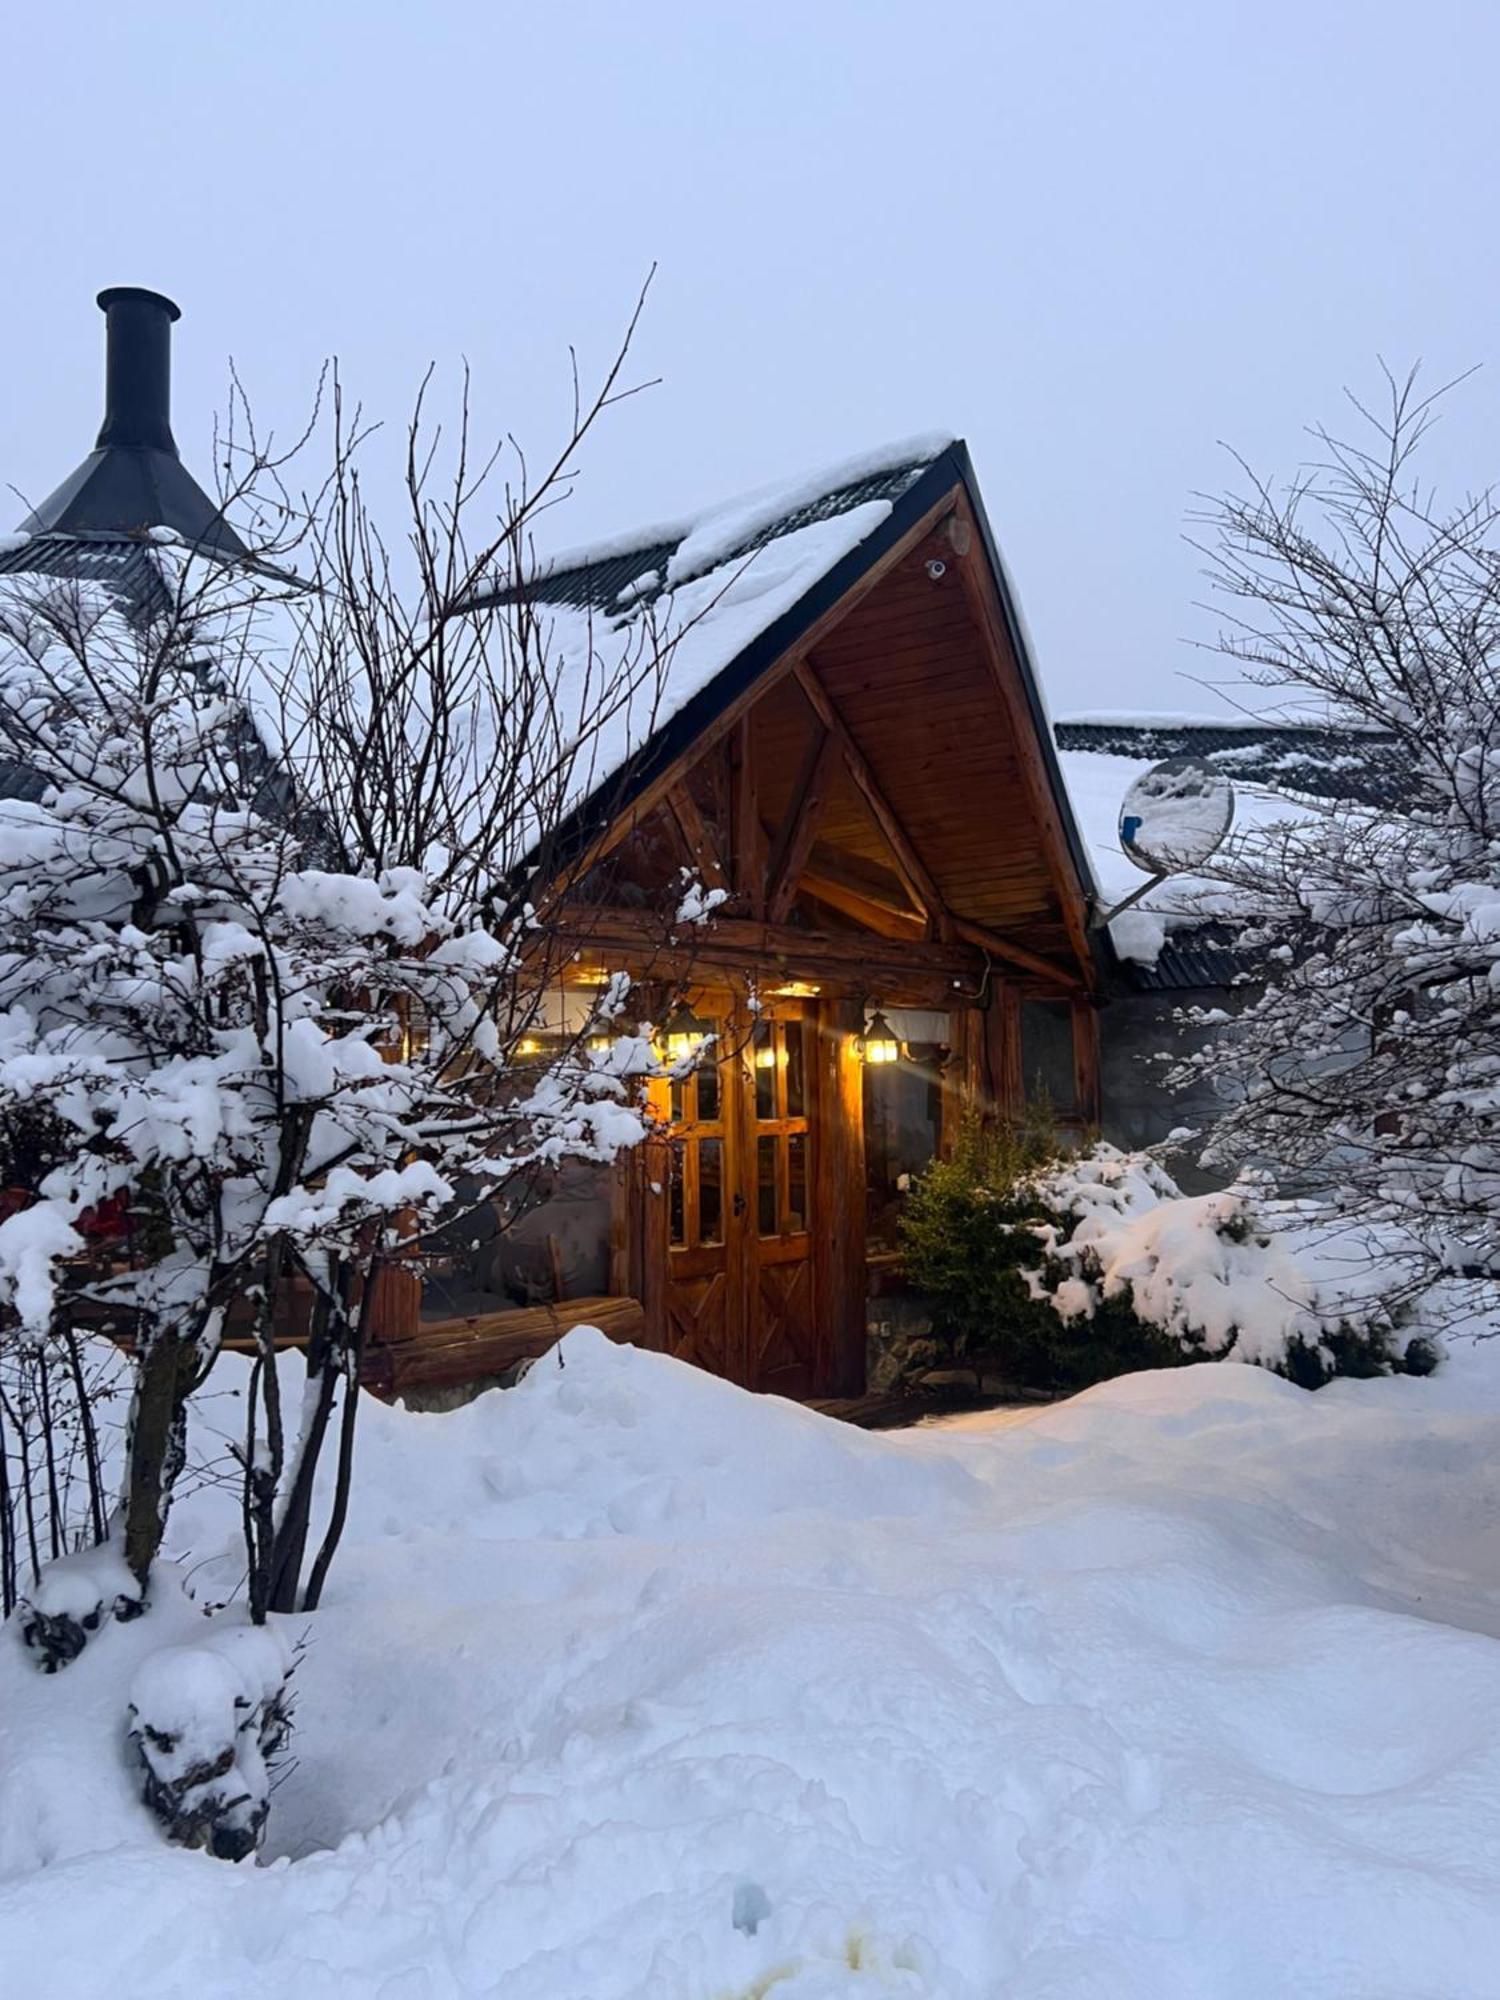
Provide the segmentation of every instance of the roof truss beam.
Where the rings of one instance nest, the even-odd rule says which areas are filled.
[[[885,796],[817,674],[805,658],[798,661],[795,670],[800,687],[827,731],[839,744],[846,768],[869,808],[889,846],[906,891],[927,922],[941,937],[951,934],[941,894]]]
[[[842,760],[842,746],[834,733],[825,727],[815,731],[809,741],[793,793],[794,811],[782,830],[768,877],[766,912],[769,922],[782,924],[789,915],[814,844],[833,778]]]

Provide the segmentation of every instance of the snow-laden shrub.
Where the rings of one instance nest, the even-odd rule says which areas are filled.
[[[1335,1376],[1429,1369],[1434,1357],[1423,1341],[1403,1343],[1377,1289],[1359,1283],[1371,1266],[1343,1268],[1318,1249],[1318,1230],[1305,1213],[1264,1207],[1250,1186],[1186,1197],[1156,1160],[1102,1143],[1077,1156],[1034,1120],[1021,1126],[966,1127],[950,1160],[936,1161],[914,1184],[902,1223],[906,1274],[933,1299],[935,1325],[956,1359],[990,1362],[1019,1385],[1071,1389],[1131,1370],[1229,1358],[1268,1367],[1310,1388]]]
[[[1316,1232],[1302,1215],[1269,1211],[1249,1186],[1185,1197],[1155,1159],[1102,1145],[1039,1176],[1035,1194],[1050,1218],[1033,1226],[1043,1259],[1027,1276],[1031,1290],[1062,1322],[1084,1334],[1097,1316],[1124,1306],[1139,1322],[1167,1338],[1188,1358],[1231,1358],[1270,1368],[1310,1387],[1337,1375],[1369,1375],[1420,1364],[1399,1347],[1391,1317],[1378,1293],[1361,1295],[1352,1270],[1333,1283],[1311,1254]]]
[[[1067,1148],[1043,1112],[1030,1112],[1020,1121],[989,1124],[966,1120],[949,1159],[936,1159],[911,1185],[899,1225],[905,1274],[932,1302],[934,1331],[955,1361],[996,1367],[1017,1386],[1075,1388],[1131,1369],[1170,1365],[1183,1357],[1176,1344],[1139,1320],[1125,1301],[1100,1301],[1089,1318],[1086,1337],[1080,1338],[1038,1290],[1033,1274],[1039,1258],[1037,1231],[1059,1221],[1042,1197],[1042,1186],[1063,1170]]]
[[[141,1585],[115,1546],[107,1542],[47,1562],[19,1604],[19,1631],[23,1645],[35,1654],[42,1672],[53,1673],[79,1656],[91,1635],[112,1617],[127,1623],[145,1608]]]
[[[141,1663],[130,1686],[129,1733],[140,1763],[143,1799],[173,1842],[237,1862],[256,1851],[261,1842],[269,1809],[271,1768],[291,1732],[288,1680],[292,1661],[275,1625],[225,1624],[202,1643],[164,1647]]]

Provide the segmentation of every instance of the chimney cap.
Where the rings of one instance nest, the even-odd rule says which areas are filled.
[[[96,302],[99,308],[107,313],[112,304],[130,301],[151,304],[162,308],[168,316],[170,322],[175,323],[181,316],[180,308],[166,296],[148,288],[132,286],[118,286],[104,289],[97,295]]]

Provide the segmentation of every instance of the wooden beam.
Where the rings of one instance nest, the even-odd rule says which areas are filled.
[[[1003,961],[1015,965],[1068,990],[1075,989],[1083,983],[1080,973],[1065,965],[1048,959],[1027,949],[1004,935],[955,915],[951,921],[956,936]]]
[[[668,801],[685,843],[692,864],[698,868],[707,886],[725,888],[729,887],[729,877],[721,862],[700,810],[684,779],[669,792]]]
[[[504,1309],[494,1313],[421,1323],[404,1339],[367,1348],[361,1374],[369,1386],[394,1394],[409,1387],[457,1384],[496,1374],[546,1353],[568,1330],[579,1324],[592,1324],[620,1343],[642,1344],[647,1329],[642,1304],[635,1299],[594,1296],[558,1305]]]
[[[800,686],[825,727],[840,743],[847,768],[888,843],[909,896],[942,936],[946,931],[946,916],[940,891],[886,799],[866,761],[811,665],[801,658],[794,669]]]
[[[783,923],[789,914],[816,836],[833,778],[842,757],[841,746],[832,732],[822,727],[813,736],[792,794],[793,815],[783,826],[769,874],[766,914],[771,923]]]
[[[660,914],[597,905],[565,904],[554,919],[554,934],[574,949],[585,947],[638,960],[653,959],[675,950],[700,962],[745,961],[770,973],[782,965],[814,971],[824,965],[875,980],[884,970],[932,973],[975,984],[977,991],[961,997],[976,1000],[985,969],[982,955],[969,945],[920,939],[888,939],[875,934],[852,936],[754,920],[716,917],[702,927],[686,926],[680,935],[664,935]]]
[[[1019,767],[1056,889],[1069,939],[1078,958],[1082,984],[1091,989],[1097,981],[1087,931],[1088,914],[1084,894],[1038,736],[1036,719],[1026,694],[997,583],[992,572],[966,495],[959,495],[955,510],[955,524],[968,531],[970,553],[956,561],[960,579],[985,639],[985,654],[1009,721]]]
[[[742,714],[729,738],[732,836],[732,885],[743,907],[754,917],[764,917],[768,866],[768,844],[759,806],[758,775],[755,768],[750,717]]]
[[[804,891],[830,907],[852,917],[873,931],[892,939],[919,940],[926,934],[922,916],[876,897],[829,872],[816,862],[803,870],[801,881]]]

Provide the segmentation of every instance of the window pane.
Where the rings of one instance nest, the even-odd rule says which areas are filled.
[[[752,1039],[752,1059],[754,1067],[756,1117],[762,1119],[773,1119],[776,1115],[776,1030],[772,1023],[762,1020],[755,1022]]]
[[[1021,1008],[1021,1030],[1023,1087],[1028,1101],[1047,1101],[1056,1112],[1072,1112],[1076,1101],[1071,1010],[1067,1001],[1023,1000]]]
[[[800,1118],[806,1114],[804,1067],[805,1030],[803,1022],[794,1021],[787,1024],[785,1031],[786,1043],[786,1115],[790,1118]]]
[[[674,1124],[682,1123],[684,1116],[684,1091],[682,1081],[674,1077],[670,1083],[670,1121]]]
[[[777,1137],[773,1134],[761,1136],[757,1142],[758,1233],[764,1237],[771,1237],[778,1234],[776,1193]]]
[[[697,1118],[704,1122],[716,1122],[720,1115],[720,1090],[717,1048],[717,1043],[707,1050],[697,1072]]]
[[[808,1226],[806,1209],[807,1189],[807,1136],[802,1133],[793,1133],[788,1140],[788,1203],[787,1226],[792,1233],[803,1233]]]
[[[675,1245],[685,1244],[685,1231],[684,1146],[679,1141],[670,1147],[669,1190],[669,1241]]]
[[[717,1139],[705,1139],[698,1143],[699,1221],[699,1243],[703,1245],[717,1244],[722,1241],[722,1183],[721,1142]]]

